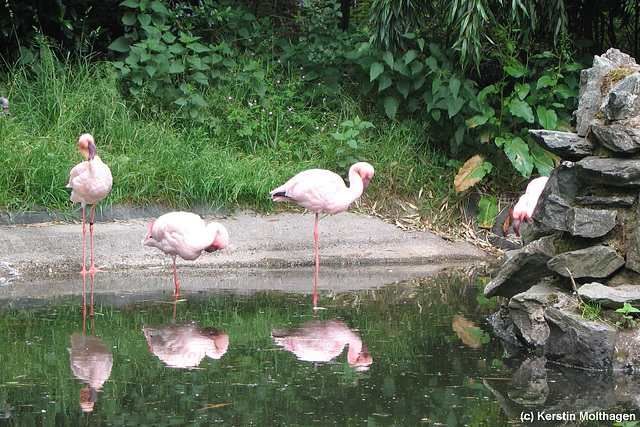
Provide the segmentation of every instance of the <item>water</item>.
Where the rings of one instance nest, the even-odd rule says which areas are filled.
[[[492,335],[483,318],[496,311],[495,302],[483,299],[480,291],[487,278],[454,269],[430,278],[401,281],[372,290],[321,294],[319,302],[324,309],[313,313],[310,295],[263,292],[242,295],[225,291],[184,293],[175,305],[171,293],[138,295],[135,301],[112,295],[97,295],[94,320],[83,318],[81,299],[64,297],[46,301],[4,301],[0,311],[0,326],[4,336],[0,346],[0,403],[3,409],[0,424],[13,425],[314,425],[416,425],[421,423],[451,425],[503,425],[521,422],[522,413],[578,411],[584,407],[633,414],[637,404],[614,397],[614,381],[610,375],[589,374],[550,366],[540,359],[520,361],[503,360],[503,347]]]

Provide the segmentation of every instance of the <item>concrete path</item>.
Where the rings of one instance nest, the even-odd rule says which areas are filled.
[[[333,216],[326,216],[319,221],[319,238],[321,266],[321,281],[325,289],[339,290],[362,289],[412,277],[428,276],[444,268],[493,260],[492,256],[466,242],[448,242],[429,232],[404,232],[381,220],[360,214],[346,212]],[[204,254],[196,261],[177,260],[182,290],[231,289],[241,291],[265,289],[299,292],[307,292],[313,285],[313,214],[287,213],[262,216],[251,212],[238,212],[221,217],[206,217],[205,221],[215,220],[224,224],[230,232],[231,244],[226,250]],[[0,226],[0,298],[36,297],[77,293],[82,257],[82,237],[80,223],[44,224]],[[105,271],[96,275],[97,292],[148,292],[160,290],[173,291],[171,258],[156,249],[142,246],[141,241],[154,217],[122,221],[96,222],[94,230],[96,265]]]

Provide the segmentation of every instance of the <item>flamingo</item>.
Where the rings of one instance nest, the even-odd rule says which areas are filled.
[[[342,353],[344,348],[348,346],[347,359],[348,363],[361,371],[368,370],[373,361],[366,346],[358,335],[348,328],[344,322],[335,319],[324,321],[313,320],[293,329],[273,329],[271,335],[276,344],[295,354],[299,360],[311,362],[329,362]]]
[[[83,255],[83,265],[80,273],[85,279],[87,272],[91,274],[93,279],[95,273],[101,270],[95,268],[93,242],[93,226],[95,215],[96,204],[105,198],[111,190],[113,181],[110,169],[97,154],[97,150],[92,134],[86,133],[80,136],[78,142],[79,151],[86,160],[79,163],[71,169],[67,187],[72,189],[70,199],[74,203],[80,202],[82,209]],[[92,213],[90,223],[90,239],[91,261],[90,269],[86,271],[86,232],[85,209],[87,204],[92,205]],[[93,280],[92,280],[91,293],[91,315],[93,315]],[[83,281],[83,293],[86,297],[86,281]],[[84,308],[86,309],[86,299]]]
[[[349,170],[349,187],[347,187],[343,179],[336,173],[322,169],[311,169],[303,171],[295,175],[284,184],[272,190],[270,194],[274,202],[293,201],[315,213],[314,232],[313,230],[315,249],[315,284],[313,301],[314,309],[317,309],[317,295],[319,268],[318,233],[318,213],[336,214],[345,211],[354,201],[358,199],[369,184],[374,174],[374,167],[365,162],[359,162],[352,165]]]
[[[198,258],[202,251],[211,252],[226,248],[229,243],[229,234],[227,230],[222,224],[215,222],[206,225],[200,216],[189,212],[172,212],[163,215],[153,221],[147,234],[142,241],[144,245],[158,248],[173,258],[175,293],[176,301],[179,293],[179,283],[177,275],[176,259],[177,255],[186,260],[194,260]]]
[[[212,359],[220,359],[227,351],[229,344],[229,335],[212,327],[200,328],[198,322],[191,320],[186,320],[182,322],[157,325],[143,325],[142,329],[150,348],[151,353],[157,357],[168,366],[173,368],[192,369],[196,368],[206,356]]]
[[[531,181],[527,186],[524,194],[519,199],[514,207],[511,215],[512,217],[512,226],[517,235],[520,235],[520,225],[522,221],[532,221],[532,214],[538,202],[539,198],[547,183],[549,177],[541,176]]]

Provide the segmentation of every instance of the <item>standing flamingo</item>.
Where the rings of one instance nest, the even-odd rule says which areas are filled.
[[[520,225],[522,221],[532,221],[533,212],[538,202],[539,198],[547,183],[549,177],[541,176],[531,181],[527,186],[524,194],[519,199],[514,207],[511,215],[512,217],[512,226],[517,235],[520,235]]]
[[[107,196],[112,187],[112,175],[109,168],[97,154],[97,150],[92,134],[85,133],[79,137],[78,143],[79,149],[85,160],[72,168],[67,186],[72,189],[70,199],[74,203],[81,202],[82,210],[83,252],[83,266],[80,272],[85,279],[87,272],[93,277],[98,270],[95,266],[93,246],[93,226],[95,215],[96,204]],[[91,264],[90,269],[86,271],[86,233],[85,208],[87,204],[93,205],[90,223],[90,234]],[[93,308],[93,281],[92,279],[91,293],[91,311]],[[86,296],[86,286],[83,281],[83,292]]]
[[[198,258],[202,251],[211,252],[226,248],[229,243],[229,235],[227,230],[222,224],[215,222],[206,225],[200,216],[187,212],[172,212],[163,215],[153,221],[147,234],[142,241],[144,245],[156,247],[173,258],[175,293],[176,301],[179,293],[179,282],[177,276],[176,257],[177,255],[186,260],[194,260]]]
[[[286,201],[293,201],[315,213],[314,231],[315,255],[315,284],[313,301],[314,309],[317,309],[317,295],[319,268],[318,233],[318,213],[322,211],[332,215],[345,211],[354,201],[358,199],[369,184],[374,172],[374,167],[364,161],[352,165],[349,170],[349,179],[350,187],[346,187],[344,180],[337,174],[328,170],[318,169],[306,170],[297,174],[285,183],[270,192],[273,201],[277,202]]]

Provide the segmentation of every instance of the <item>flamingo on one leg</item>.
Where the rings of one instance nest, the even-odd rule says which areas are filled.
[[[93,243],[93,226],[95,215],[96,204],[105,198],[111,190],[113,181],[110,169],[97,154],[97,150],[92,134],[85,133],[80,136],[78,142],[79,151],[86,160],[79,163],[71,169],[67,187],[72,189],[70,199],[74,203],[80,202],[82,209],[83,251],[83,265],[80,273],[85,277],[88,272],[92,277],[91,298],[91,315],[93,315],[93,280],[95,273],[99,271],[95,266]],[[92,205],[92,213],[89,227],[90,235],[91,265],[89,270],[86,269],[86,204]],[[83,290],[86,299],[86,286],[83,281]]]
[[[226,248],[229,243],[229,234],[227,230],[222,224],[215,222],[206,225],[202,218],[196,214],[187,212],[173,212],[162,215],[152,222],[146,235],[141,244],[158,248],[173,258],[173,263],[175,290],[175,301],[177,301],[179,293],[179,282],[177,274],[176,258],[178,255],[185,260],[194,260],[198,258],[202,251],[211,252]]]
[[[314,309],[317,309],[317,294],[319,270],[318,225],[318,212],[325,212],[329,214],[336,214],[344,211],[356,200],[360,197],[369,184],[374,174],[374,168],[369,163],[360,162],[352,165],[349,170],[349,187],[347,187],[343,179],[336,173],[322,169],[311,169],[300,172],[283,184],[270,192],[273,201],[277,202],[288,201],[293,201],[315,213],[314,230],[315,264],[315,284],[313,300]]]

